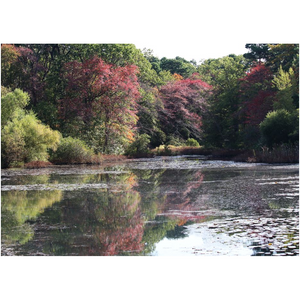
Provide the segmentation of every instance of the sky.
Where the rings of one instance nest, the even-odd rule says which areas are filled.
[[[104,1],[98,0],[96,5],[93,0],[85,0],[83,5],[73,5],[71,8],[67,1],[52,0],[50,5],[43,7],[38,0],[16,1],[12,2],[6,1],[1,5],[0,32],[0,43],[134,43],[139,50],[145,48],[153,50],[153,55],[160,57],[174,58],[179,56],[189,60],[195,59],[197,63],[208,58],[218,58],[232,54],[240,55],[247,52],[245,43],[299,43],[299,35],[296,29],[299,25],[298,9],[292,9],[295,2],[291,0],[287,0],[279,5],[272,1],[253,0],[244,4],[240,1],[230,0],[225,1],[217,0],[204,1],[200,0],[152,0],[145,1],[129,0],[125,1],[117,0]],[[12,11],[14,15],[13,22],[9,13],[2,13]],[[18,6],[18,10],[13,9]]]
[[[179,56],[189,60],[195,59],[197,63],[208,58],[218,58],[232,54],[238,55],[246,53],[245,43],[299,43],[299,35],[297,31],[299,18],[297,9],[292,9],[294,0],[285,0],[284,4],[277,5],[272,1],[253,0],[244,4],[240,1],[230,0],[225,1],[217,0],[204,1],[200,0],[152,0],[145,1],[129,0],[125,1],[117,0],[104,1],[98,0],[96,5],[93,0],[85,0],[83,5],[73,5],[71,8],[67,1],[53,0],[44,9],[37,0],[16,0],[12,3],[6,0],[2,5],[0,23],[1,27],[0,38],[1,43],[133,43],[141,50],[145,48],[153,50],[153,54],[158,57],[174,58]],[[3,13],[3,12],[14,11],[14,22],[9,13]],[[13,10],[16,5],[19,10]]]
[[[135,44],[136,48],[143,50],[144,48],[149,49],[153,51],[153,55],[161,59],[162,57],[171,58],[175,58],[177,55],[189,61],[193,59],[199,64],[202,60],[213,58],[220,58],[232,54],[240,55],[249,52],[245,47],[245,43],[241,41],[232,43],[225,44],[221,46],[216,42],[212,41],[203,45],[200,40],[198,43],[194,42],[195,43],[191,42],[187,44],[182,44],[178,42],[168,43],[160,43],[155,41],[145,42],[141,42],[137,41]]]

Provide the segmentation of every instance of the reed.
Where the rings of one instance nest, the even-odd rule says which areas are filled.
[[[44,168],[48,167],[52,165],[52,163],[44,161],[33,161],[26,163],[24,166],[25,168],[30,169],[40,168]]]
[[[254,157],[256,161],[256,162],[275,163],[298,163],[299,161],[299,147],[297,146],[281,145],[282,146],[275,147],[272,149],[270,149],[266,147],[262,147],[261,150],[260,150],[256,152]]]

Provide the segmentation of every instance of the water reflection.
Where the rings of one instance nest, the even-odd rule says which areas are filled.
[[[1,236],[2,244],[10,244],[16,242],[24,244],[34,237],[33,227],[27,222],[34,220],[45,211],[46,207],[51,207],[54,203],[59,202],[62,198],[62,191],[56,191],[16,191],[2,192],[1,197]]]
[[[299,213],[297,182],[297,167],[290,169],[272,169],[261,166],[243,168],[239,166],[231,166],[227,163],[222,167],[211,167],[206,163],[175,158],[164,161],[139,161],[107,168],[91,167],[67,168],[54,168],[36,172],[24,170],[16,174],[12,171],[3,171],[2,192],[2,255],[155,255],[162,252],[162,243],[174,241],[173,246],[184,248],[188,255],[207,253],[204,248],[212,243],[203,243],[201,250],[189,245],[196,239],[204,241],[204,232],[213,241],[226,241],[224,234],[230,235],[238,233],[225,243],[232,245],[224,250],[209,250],[211,254],[234,255],[239,252],[249,256],[249,248],[260,255],[262,251],[242,241],[234,241],[241,232],[246,235],[247,228],[235,228],[234,218],[242,219],[246,217],[257,218],[291,218]],[[232,216],[221,229],[211,224],[215,220],[223,220]],[[169,254],[181,252],[175,249],[169,250]],[[277,183],[271,184],[275,177]],[[242,244],[245,250],[241,250]]]

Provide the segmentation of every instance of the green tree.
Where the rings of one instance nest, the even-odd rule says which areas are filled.
[[[240,145],[240,134],[239,130],[240,118],[239,112],[240,106],[239,90],[240,86],[240,78],[244,77],[248,68],[248,60],[241,56],[230,55],[225,57],[217,59],[209,59],[203,62],[197,69],[202,79],[204,80],[214,87],[211,95],[208,99],[208,104],[203,116],[204,141],[206,146],[236,148]]]
[[[168,59],[165,57],[162,58],[160,62],[160,68],[163,70],[170,71],[170,73],[175,74],[180,74],[182,77],[187,78],[197,71],[194,65],[183,58],[177,56],[175,59]]]
[[[245,48],[249,50],[248,53],[244,54],[244,57],[254,62],[255,62],[267,59],[269,56],[269,52],[270,48],[269,44],[247,44],[246,43]]]
[[[1,100],[1,127],[2,127],[7,124],[8,121],[13,119],[16,115],[20,114],[23,109],[28,105],[30,99],[29,98],[29,94],[25,93],[19,89],[16,89],[12,92],[11,92],[3,87],[1,87],[1,93],[2,91]]]
[[[278,72],[278,73],[273,80],[273,84],[277,89],[278,91],[276,95],[277,99],[273,104],[274,110],[282,109],[286,109],[288,111],[293,111],[294,109],[299,107],[299,93],[299,86],[296,79],[294,72],[291,67],[288,72],[285,72],[281,65]]]
[[[158,111],[163,108],[163,104],[159,96],[158,90],[155,88],[149,89],[149,87],[146,91],[141,89],[141,97],[139,102],[138,121],[137,125],[139,134],[146,134],[150,137],[151,145],[152,147],[156,147],[164,143],[166,139],[165,133],[161,130],[161,125],[159,120]]]
[[[282,69],[286,72],[289,72],[289,69],[292,67],[295,73],[299,73],[299,44],[269,44],[269,50],[266,64],[274,71],[280,70],[279,69],[281,65]]]

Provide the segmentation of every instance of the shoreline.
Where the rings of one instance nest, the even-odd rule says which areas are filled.
[[[253,151],[247,150],[236,150],[214,149],[203,149],[196,147],[173,147],[167,150],[168,152],[153,150],[149,153],[145,154],[140,154],[135,156],[115,155],[101,155],[101,160],[96,163],[55,163],[39,161],[35,161],[24,164],[24,166],[7,168],[3,168],[3,170],[10,169],[35,169],[56,167],[63,166],[77,166],[81,165],[110,166],[119,163],[128,161],[131,159],[135,159],[152,158],[158,156],[162,157],[186,155],[195,156],[200,155],[205,156],[207,160],[218,160],[239,162],[252,163],[284,164],[295,164],[299,163],[299,155],[297,160],[295,157],[273,157],[269,153],[264,157],[258,153],[254,156]]]

